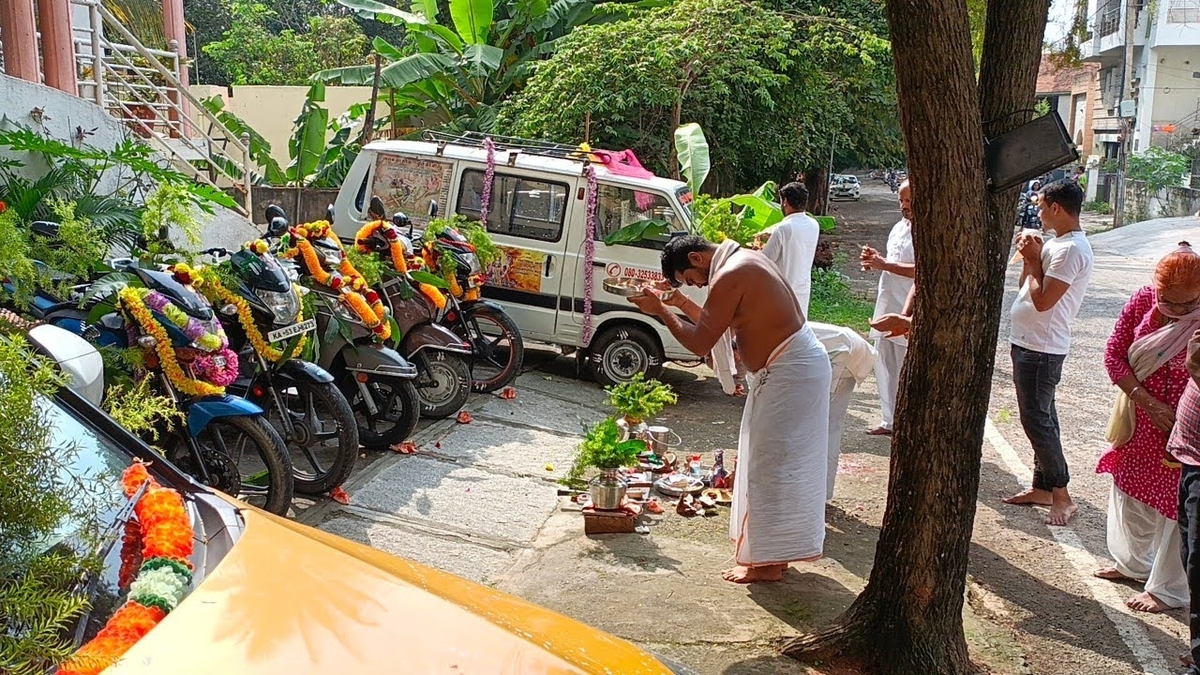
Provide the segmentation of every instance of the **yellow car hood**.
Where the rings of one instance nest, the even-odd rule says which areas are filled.
[[[669,675],[670,671],[648,654],[629,643],[538,606],[460,578],[263,512],[243,508],[247,529],[229,554],[160,625],[134,646],[106,675],[130,673],[296,675],[312,673],[487,674],[574,674]]]

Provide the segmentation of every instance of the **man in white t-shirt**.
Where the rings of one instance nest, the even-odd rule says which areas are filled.
[[[1053,525],[1066,525],[1078,509],[1068,494],[1069,473],[1062,447],[1054,394],[1071,340],[1071,324],[1080,309],[1093,268],[1093,253],[1078,221],[1084,193],[1074,180],[1061,180],[1048,184],[1040,193],[1039,214],[1044,227],[1057,235],[1045,243],[1037,232],[1022,232],[1017,239],[1018,251],[1024,262],[1019,293],[1011,308],[1011,352],[1018,405],[1022,425],[1034,451],[1035,463],[1032,488],[1004,500],[1009,504],[1050,506],[1046,522]]]
[[[885,315],[901,313],[914,282],[915,272],[915,258],[912,241],[911,208],[911,188],[907,180],[900,187],[898,192],[902,218],[891,230],[887,243],[886,257],[870,246],[862,246],[861,261],[863,270],[881,270],[874,315],[875,320]],[[881,411],[881,425],[867,433],[873,435],[891,435],[900,373],[907,349],[907,336],[890,336],[873,328],[869,336],[874,338],[877,354],[875,373],[880,395]]]
[[[769,236],[761,252],[777,265],[796,297],[804,316],[808,318],[812,284],[811,273],[820,231],[819,223],[805,212],[809,197],[807,189],[801,182],[791,182],[780,188],[779,194],[784,220],[769,231]]]

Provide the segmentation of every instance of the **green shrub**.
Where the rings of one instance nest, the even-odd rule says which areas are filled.
[[[812,273],[812,292],[808,319],[819,322],[849,327],[864,333],[870,330],[869,322],[874,312],[874,305],[856,296],[850,287],[848,277],[834,269],[827,269],[813,268]]]
[[[1096,201],[1085,202],[1082,207],[1084,212],[1100,214],[1112,214],[1112,209],[1109,203],[1099,200],[1094,200]]]

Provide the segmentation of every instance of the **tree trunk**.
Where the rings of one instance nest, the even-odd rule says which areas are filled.
[[[827,168],[823,167],[803,172],[803,182],[809,193],[809,198],[807,212],[814,215],[825,215],[828,207],[828,201],[829,177]]]
[[[982,97],[975,83],[967,7],[961,0],[926,3],[898,0],[886,4],[896,67],[900,120],[904,133],[913,198],[913,235],[918,277],[913,333],[901,375],[887,504],[871,574],[864,592],[829,630],[793,640],[783,652],[807,660],[825,660],[839,655],[881,675],[956,675],[973,672],[961,623],[965,583],[979,478],[983,432],[989,398],[1011,225],[1012,197],[986,198],[980,122],[1030,105],[1048,7],[1047,0],[1010,0],[988,3],[988,24],[983,60]]]

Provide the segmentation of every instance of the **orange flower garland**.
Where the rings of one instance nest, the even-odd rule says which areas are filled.
[[[402,274],[407,273],[408,269],[405,257],[405,249],[399,238],[399,234],[394,225],[382,220],[368,222],[356,233],[355,240],[357,250],[363,253],[370,253],[371,249],[363,242],[373,234],[381,229],[385,237],[389,242],[389,248],[393,269]]]
[[[373,332],[378,340],[387,340],[391,334],[391,326],[387,320],[387,310],[377,292],[371,287],[348,259],[343,257],[336,273],[332,273],[324,268],[309,238],[325,238],[329,233],[329,223],[324,220],[292,228],[290,239],[294,239],[295,246],[284,251],[279,257],[291,259],[299,255],[303,260],[306,268],[317,282],[341,293],[340,298]],[[335,237],[328,237],[341,249],[341,242]]]
[[[137,642],[166,617],[181,601],[191,584],[193,568],[188,560],[192,554],[194,533],[189,515],[178,492],[160,486],[148,473],[144,464],[139,461],[125,470],[121,480],[126,497],[131,497],[148,481],[147,489],[134,508],[141,531],[143,562],[135,580],[130,584],[129,599],[113,615],[93,639],[79,649],[59,670],[59,675],[96,675],[116,662]]]

